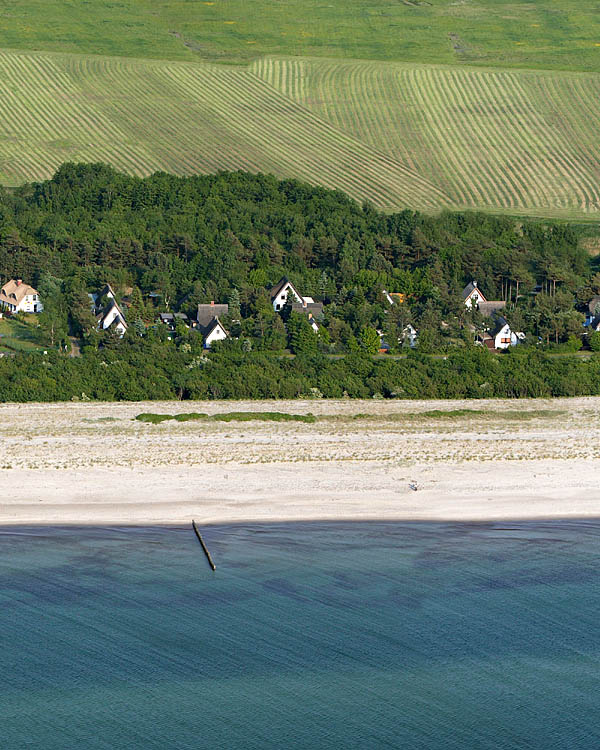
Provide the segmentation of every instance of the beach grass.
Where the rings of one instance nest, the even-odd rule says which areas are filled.
[[[449,421],[465,419],[481,419],[516,422],[523,421],[530,421],[534,419],[553,419],[564,415],[565,411],[553,409],[535,409],[519,410],[505,409],[499,410],[462,408],[449,410],[439,409],[432,409],[416,412],[398,412],[387,414],[380,414],[358,413],[348,419],[355,420],[396,421],[425,421],[430,420]],[[347,419],[349,417],[321,417],[334,420]]]
[[[215,422],[230,422],[234,421],[238,422],[257,421],[286,422],[293,421],[297,422],[314,423],[317,418],[311,414],[304,415],[298,414],[290,414],[282,412],[264,412],[235,412],[221,413],[210,416],[204,413],[184,413],[172,415],[168,414],[146,413],[139,414],[134,418],[138,421],[154,424],[159,424],[165,421],[172,420],[180,422],[184,422],[196,420],[211,420]]]

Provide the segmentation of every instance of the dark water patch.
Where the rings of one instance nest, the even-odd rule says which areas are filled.
[[[2,687],[0,713],[4,747],[168,748],[388,748],[587,748],[600,746],[597,676],[600,666],[600,550],[598,521],[483,524],[335,523],[212,526],[200,529],[218,564],[216,573],[209,570],[190,528],[0,529],[0,644],[2,648]]]

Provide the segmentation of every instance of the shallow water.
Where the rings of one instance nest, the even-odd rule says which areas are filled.
[[[201,530],[218,567],[211,572],[191,529],[0,529],[0,745],[3,749],[128,748],[428,748],[600,748],[600,522],[484,524],[327,523],[214,527]]]

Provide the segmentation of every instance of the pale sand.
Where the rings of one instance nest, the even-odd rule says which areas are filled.
[[[481,520],[600,516],[600,398],[580,398],[549,401],[332,401],[105,404],[0,405],[0,524],[184,524],[195,518],[200,524],[325,519]],[[253,411],[274,410],[322,416],[316,423],[204,422],[145,424],[132,420],[139,412],[179,413],[185,411],[220,412],[236,410]],[[413,416],[426,410],[481,409],[493,413],[448,419]],[[502,417],[506,410],[534,416],[520,420]],[[351,419],[358,413],[369,414],[369,419]]]

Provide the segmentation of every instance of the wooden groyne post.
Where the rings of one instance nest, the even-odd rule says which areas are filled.
[[[209,551],[204,541],[201,536],[194,520],[192,520],[193,529],[200,544],[205,554],[211,568],[214,572],[217,569],[212,559]]]

